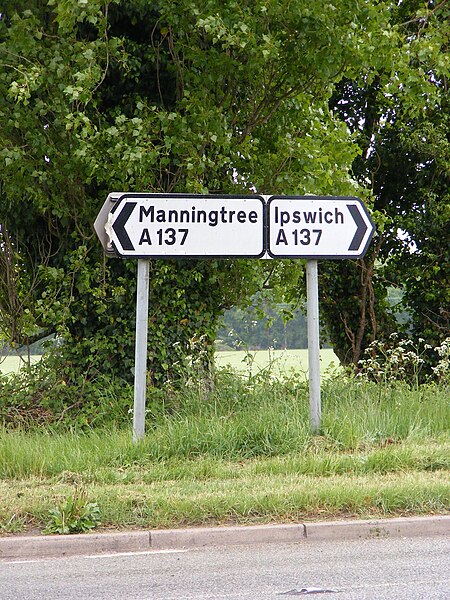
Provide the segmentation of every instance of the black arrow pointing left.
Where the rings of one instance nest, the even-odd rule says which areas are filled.
[[[132,251],[135,249],[128,234],[125,229],[125,226],[127,222],[137,203],[138,202],[126,202],[121,210],[119,215],[112,225],[113,230],[114,230],[121,245],[123,250]]]
[[[347,204],[347,207],[353,218],[357,226],[357,229],[355,234],[348,249],[350,251],[357,251],[360,247],[365,235],[368,228],[361,214],[357,205],[353,205]]]

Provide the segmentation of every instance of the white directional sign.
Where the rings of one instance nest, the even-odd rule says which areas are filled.
[[[358,258],[364,255],[375,230],[374,224],[360,199],[355,197],[283,196],[271,196],[268,202],[268,253],[273,258],[302,258],[317,259]]]
[[[259,196],[239,196],[138,194],[127,193],[119,197],[106,216],[105,231],[110,244],[119,256],[141,258],[174,257],[249,257],[260,258],[265,252],[264,234],[265,230],[265,206],[263,198]]]
[[[279,258],[333,259],[360,258],[365,254],[375,229],[372,221],[363,203],[355,197],[285,196],[261,196],[255,195],[237,196],[173,194],[156,194],[111,192],[96,219],[94,226],[107,255],[137,258],[162,258],[166,257],[193,258],[207,257],[228,258],[240,257],[255,258],[268,257]]]
[[[133,441],[144,438],[145,424],[149,274],[149,258],[200,258],[205,257],[228,258],[307,258],[307,285],[310,411],[311,427],[314,432],[320,431],[320,381],[317,259],[359,258],[365,254],[375,229],[368,213],[361,201],[354,197],[284,196],[238,196],[126,193],[111,191],[96,218],[94,228],[107,255],[138,258],[136,316],[135,372],[133,422]]]

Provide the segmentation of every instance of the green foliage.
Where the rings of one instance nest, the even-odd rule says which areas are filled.
[[[77,385],[76,371],[85,375],[113,372],[130,380],[133,341],[135,265],[117,260],[105,262],[91,226],[109,190],[164,192],[243,192],[253,190],[283,193],[350,193],[355,189],[347,171],[357,151],[346,128],[326,106],[335,81],[366,71],[378,55],[391,53],[387,8],[370,2],[321,2],[313,7],[305,0],[243,4],[236,2],[182,0],[153,5],[141,1],[85,2],[51,0],[46,2],[4,2],[0,19],[0,94],[4,101],[0,110],[0,201],[1,246],[11,239],[14,261],[8,263],[8,273],[17,275],[0,281],[0,303],[7,342],[21,346],[49,333],[57,334],[61,369],[72,369],[70,384]],[[251,296],[266,278],[264,262],[226,261],[152,262],[149,371],[155,386],[182,376],[183,357],[194,339],[203,339],[211,352],[219,318],[224,309]]]
[[[97,527],[100,523],[100,510],[98,504],[94,502],[88,502],[87,493],[86,489],[78,487],[68,498],[58,506],[49,510],[47,518],[47,524],[43,532],[45,534],[61,534],[84,533]]]
[[[87,491],[101,508],[102,525],[156,527],[254,519],[280,519],[331,517],[349,510],[357,514],[442,512],[448,508],[450,454],[448,450],[449,415],[448,388],[444,382],[412,387],[403,381],[371,382],[343,375],[325,380],[322,389],[322,435],[312,435],[309,423],[307,385],[302,378],[292,376],[279,380],[269,370],[260,377],[239,376],[228,369],[218,372],[213,389],[202,387],[194,376],[196,364],[184,388],[171,391],[170,406],[154,402],[147,414],[147,436],[138,444],[133,443],[131,427],[90,428],[82,432],[57,426],[8,429],[0,427],[0,494],[3,500],[0,509],[0,530],[12,532],[27,524],[46,525],[49,532],[67,532],[68,528],[97,526],[99,517],[97,504],[89,502]]]
[[[449,464],[448,439],[433,442],[408,440],[403,443],[377,441],[374,445],[348,451],[327,445],[327,440],[319,440],[297,453],[232,461],[210,456],[198,456],[191,460],[175,459],[154,462],[149,457],[143,444],[118,458],[112,455],[113,448],[131,449],[131,442],[126,448],[123,433],[104,434],[95,440],[103,452],[103,463],[110,463],[105,467],[98,468],[98,453],[92,452],[86,460],[84,477],[90,477],[90,486],[102,507],[102,524],[108,528],[140,527],[144,529],[193,525],[242,523],[283,522],[337,518],[348,516],[369,518],[399,515],[447,514],[449,501],[448,470]],[[18,476],[6,482],[0,480],[0,489],[4,502],[0,508],[0,529],[14,515],[30,525],[41,527],[46,518],[49,498],[59,498],[72,492],[65,473],[58,473],[53,476]],[[81,444],[72,439],[65,447],[68,464],[77,454],[90,452],[91,441],[86,437]],[[47,457],[50,438],[40,432],[32,442]],[[31,440],[13,437],[21,455]]]
[[[438,362],[436,366],[432,368],[434,375],[438,381],[448,385],[450,382],[450,339],[448,336],[440,346],[436,347],[435,349],[439,356]]]
[[[320,265],[319,271],[320,307],[323,316],[326,331],[336,354],[343,365],[356,364],[368,346],[376,335],[386,336],[398,330],[399,325],[389,304],[385,284],[380,278],[375,265],[376,255],[371,248],[364,258],[357,261],[328,262]]]
[[[353,174],[358,181],[372,192],[374,199],[374,216],[378,230],[372,249],[364,259],[354,266],[344,263],[324,266],[326,284],[322,286],[324,312],[334,349],[342,361],[357,363],[365,349],[376,339],[388,343],[390,334],[396,330],[391,312],[385,304],[386,289],[394,284],[402,293],[402,305],[397,308],[409,312],[412,329],[408,332],[416,346],[421,338],[433,348],[441,344],[450,331],[449,310],[450,298],[449,245],[442,241],[443,232],[448,231],[450,215],[449,182],[450,148],[448,136],[449,126],[449,8],[447,3],[427,3],[417,0],[409,0],[392,9],[391,23],[398,35],[399,45],[395,55],[365,81],[344,79],[337,86],[331,105],[353,132],[362,152],[353,163]],[[431,355],[426,357],[426,370],[430,372],[437,358]]]
[[[13,534],[22,532],[26,527],[26,520],[24,517],[20,517],[15,514],[12,514],[7,521],[0,520],[0,533]]]
[[[369,345],[364,354],[364,358],[358,362],[358,376],[373,381],[386,383],[397,380],[406,382],[411,385],[415,385],[424,380],[423,368],[427,361],[426,355],[434,352],[439,354],[440,348],[434,348],[420,339],[417,347],[411,339],[399,339],[398,334],[391,334],[388,342],[376,341]],[[435,371],[442,372],[442,364]]]
[[[372,276],[381,258],[382,276],[405,287],[404,301],[412,309],[415,330],[436,345],[448,323],[444,291],[446,254],[436,240],[446,223],[447,124],[444,97],[447,92],[446,4],[424,9],[419,2],[403,2],[394,10],[390,2],[285,0],[274,2],[172,0],[162,3],[133,1],[6,0],[0,16],[0,335],[11,345],[22,346],[52,333],[58,341],[52,352],[54,373],[81,394],[110,372],[128,382],[132,379],[135,309],[135,264],[131,261],[105,260],[91,226],[109,191],[225,193],[360,194],[371,204],[373,192],[379,229],[387,232],[368,258],[354,266],[324,267],[324,313],[340,359],[355,362],[376,335],[392,333],[392,320],[386,308],[382,280]],[[182,382],[192,346],[200,352],[207,373],[219,319],[225,309],[247,300],[263,286],[277,288],[276,297],[303,298],[302,265],[284,261],[155,261],[151,263],[149,370],[152,386],[162,389],[167,382]],[[408,167],[408,185],[387,185],[396,179],[388,141],[393,130],[397,154],[410,157],[417,148],[418,154]],[[394,237],[399,227],[408,232],[421,252],[410,256]],[[430,220],[420,219],[424,203],[414,203],[417,189],[423,192]],[[412,128],[418,132],[417,139],[407,137]],[[372,163],[382,157],[380,168]]]

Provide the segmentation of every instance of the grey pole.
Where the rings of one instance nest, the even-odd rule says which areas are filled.
[[[136,319],[135,358],[134,389],[133,432],[133,441],[137,442],[144,439],[145,422],[146,387],[147,353],[148,315],[149,285],[149,259],[138,259],[137,286]]]
[[[311,429],[313,433],[319,433],[321,424],[321,401],[320,378],[320,356],[319,333],[319,311],[318,288],[318,260],[307,260],[307,267],[306,271],[307,279],[307,320],[308,342],[309,382],[310,420]]]

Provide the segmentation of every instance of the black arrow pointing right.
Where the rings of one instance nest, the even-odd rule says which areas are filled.
[[[350,251],[357,251],[360,247],[365,235],[367,230],[367,226],[364,220],[361,216],[360,212],[357,205],[351,205],[347,204],[347,207],[353,218],[357,226],[357,229],[355,234],[348,249]]]
[[[138,202],[126,202],[121,210],[119,215],[112,225],[113,230],[114,230],[121,245],[124,250],[132,251],[135,249],[128,234],[125,229],[125,225],[127,222],[137,203]]]

